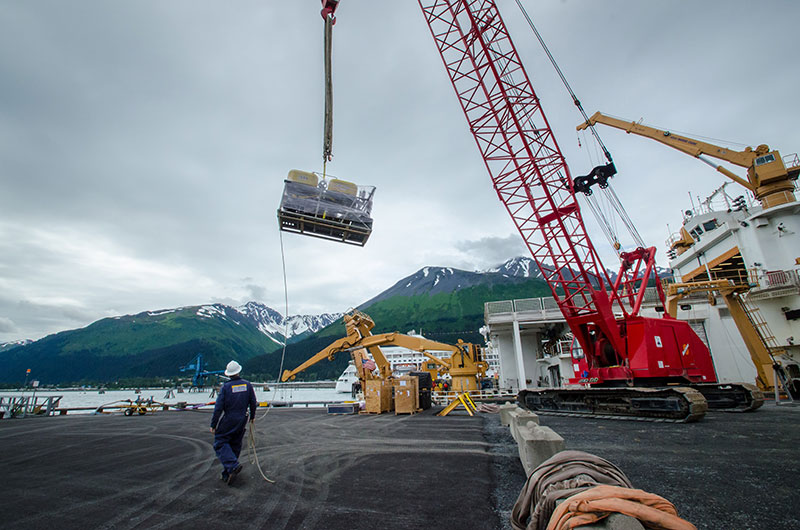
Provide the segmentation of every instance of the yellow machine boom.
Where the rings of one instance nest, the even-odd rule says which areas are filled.
[[[711,166],[724,175],[750,190],[762,204],[766,208],[795,201],[793,181],[800,175],[800,164],[786,168],[779,152],[762,144],[755,149],[748,147],[741,151],[736,151],[667,131],[612,117],[596,112],[588,121],[578,126],[576,130],[582,130],[592,125],[599,123],[623,130],[629,133],[649,138],[699,159]],[[728,162],[747,169],[747,179],[743,179],[727,169],[707,159],[704,155]]]
[[[453,385],[455,390],[478,390],[477,376],[485,374],[486,364],[482,358],[480,347],[459,340],[457,346],[394,332],[374,335],[370,331],[376,326],[369,316],[354,309],[343,317],[348,336],[335,341],[293,370],[285,370],[281,377],[281,381],[288,381],[311,366],[325,359],[333,361],[339,352],[346,351],[351,352],[359,377],[363,381],[371,379],[389,379],[392,374],[391,367],[382,351],[380,346],[398,346],[419,352],[432,351],[451,351],[450,363],[441,362],[449,367],[449,371],[453,379]],[[370,352],[379,372],[377,376],[363,366],[367,360],[366,351]]]
[[[713,280],[700,282],[674,283],[666,285],[666,310],[673,317],[677,317],[678,301],[694,293],[701,292],[710,293],[714,291],[719,292],[726,304],[732,318],[743,339],[757,372],[756,383],[760,390],[765,391],[773,390],[775,383],[773,373],[773,368],[776,364],[775,356],[784,352],[780,351],[771,351],[760,334],[758,328],[752,320],[746,306],[739,296],[750,288],[745,285],[736,285],[727,280]]]

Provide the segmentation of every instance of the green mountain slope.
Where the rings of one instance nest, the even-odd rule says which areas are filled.
[[[290,339],[284,358],[282,347],[270,335],[275,336],[277,312],[263,305],[254,312],[244,312],[219,303],[103,319],[81,329],[62,332],[23,346],[13,347],[0,352],[0,384],[22,384],[27,367],[33,370],[31,376],[44,384],[111,383],[120,379],[145,378],[173,378],[181,375],[178,369],[202,352],[208,370],[220,370],[233,358],[242,363],[247,377],[256,380],[273,380],[279,377],[282,357],[284,369],[292,369],[346,333],[341,319],[313,334],[300,334]],[[509,261],[503,271],[469,272],[451,268],[425,267],[363,304],[360,309],[370,315],[376,323],[375,333],[416,330],[431,339],[454,344],[459,339],[479,343],[484,340],[477,331],[483,325],[484,305],[486,301],[546,296],[551,293],[544,281],[531,274],[529,265],[518,259]],[[301,374],[298,379],[333,379],[340,376],[350,357],[342,353],[333,362],[323,361]],[[303,319],[302,330],[310,323]]]
[[[198,353],[202,353],[209,369],[222,369],[232,357],[244,361],[277,350],[279,346],[239,313],[220,305],[181,308],[173,311],[156,312],[102,319],[82,329],[67,331],[46,337],[27,346],[12,349],[0,354],[0,382],[23,382],[26,368],[33,369],[32,376],[46,384],[76,382],[111,382],[121,378],[146,377],[171,377],[179,375],[179,367],[187,363]]]

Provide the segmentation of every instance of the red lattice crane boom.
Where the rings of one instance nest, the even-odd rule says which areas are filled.
[[[687,324],[669,319],[647,319],[638,315],[648,277],[653,273],[655,249],[642,249],[623,255],[624,263],[618,281],[612,284],[586,231],[568,167],[494,1],[482,0],[418,0],[495,188],[551,289],[566,319],[587,357],[583,380],[596,383],[654,378],[662,379],[683,378],[687,381],[714,382],[715,378],[708,351]],[[636,327],[634,342],[629,332]],[[615,310],[624,316],[620,319],[615,317]],[[622,303],[625,298],[630,309]]]
[[[622,266],[613,285],[585,229],[572,177],[494,0],[418,0],[448,75],[498,195],[543,274],[567,322],[581,346],[582,356],[573,358],[577,376],[570,382],[609,386],[643,384],[651,387],[668,383],[712,383],[716,381],[710,352],[686,322],[670,318],[647,318],[639,315],[648,278],[655,273],[655,248],[641,248],[621,254]],[[530,408],[555,404],[556,409],[594,414],[628,408],[626,415],[645,415],[689,421],[702,417],[707,402],[696,391],[672,388],[660,392],[637,393],[615,392],[598,397],[589,391],[555,399],[552,394],[520,394],[520,400]],[[720,398],[728,408],[757,408],[746,390],[734,405],[727,395]],[[323,0],[323,17],[334,11],[339,2]],[[594,173],[576,179],[591,186]]]

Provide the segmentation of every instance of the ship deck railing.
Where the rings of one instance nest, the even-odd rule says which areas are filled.
[[[16,417],[23,418],[29,415],[52,415],[57,410],[58,404],[63,396],[26,396],[0,396],[0,419],[5,417],[12,418]]]
[[[508,401],[515,402],[517,397],[517,393],[510,390],[503,390],[491,389],[493,390],[470,391],[469,393],[472,400],[477,402],[500,403]],[[437,405],[445,405],[451,402],[464,392],[450,390],[448,391],[431,391],[431,402]]]

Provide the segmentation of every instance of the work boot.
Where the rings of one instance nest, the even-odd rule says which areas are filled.
[[[223,470],[221,474],[221,479],[227,483],[229,479],[229,473],[225,470]]]
[[[242,470],[242,466],[241,464],[237,464],[237,466],[232,470],[230,472],[227,479],[227,483],[230,487],[232,485],[235,478],[241,471]]]

